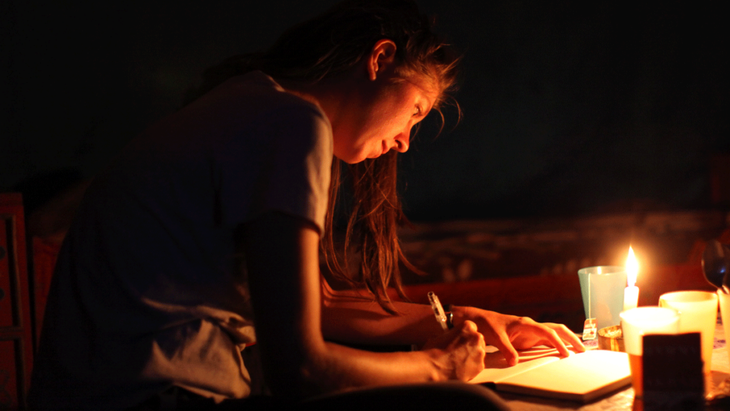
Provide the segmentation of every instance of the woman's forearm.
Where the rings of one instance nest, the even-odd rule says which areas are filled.
[[[346,343],[382,345],[407,345],[416,344],[421,345],[431,338],[444,332],[436,321],[430,306],[397,301],[393,302],[393,307],[397,312],[396,316],[385,312],[376,301],[363,296],[358,296],[357,292],[334,292],[325,288],[323,297],[322,318],[322,330],[325,338]]]
[[[333,391],[355,387],[388,385],[434,381],[441,381],[449,379],[449,372],[440,367],[428,353],[423,351],[382,353],[370,352],[351,348],[334,343],[326,343],[326,348],[320,354],[312,357],[316,363],[311,364],[310,371],[320,375],[322,384],[319,388],[325,391]]]

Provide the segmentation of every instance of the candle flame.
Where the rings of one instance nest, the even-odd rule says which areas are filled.
[[[628,255],[626,262],[627,280],[628,286],[634,286],[636,282],[639,269],[639,265],[633,250],[630,245]]]

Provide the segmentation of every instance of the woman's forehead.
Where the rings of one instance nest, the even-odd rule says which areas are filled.
[[[423,92],[423,93],[430,101],[433,105],[439,99],[443,92],[441,86],[437,80],[428,76],[421,74],[415,74],[405,79]]]
[[[411,78],[411,82],[428,94],[440,94],[441,91],[439,82],[435,78],[421,74],[420,75],[416,75]]]

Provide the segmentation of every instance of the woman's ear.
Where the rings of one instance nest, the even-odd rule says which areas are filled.
[[[390,69],[394,68],[395,63],[396,45],[392,40],[382,39],[377,42],[369,55],[367,63],[368,73],[368,78],[372,81],[377,79],[378,75]]]

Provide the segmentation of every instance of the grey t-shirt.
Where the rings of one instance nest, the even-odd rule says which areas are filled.
[[[289,93],[261,72],[254,72],[231,79],[187,107],[152,126],[130,144],[91,185],[59,255],[44,320],[41,345],[34,367],[30,401],[38,409],[122,409],[140,402],[173,384],[213,398],[243,398],[251,394],[251,382],[239,350],[255,341],[254,326],[248,299],[245,275],[237,267],[241,260],[235,255],[234,238],[237,228],[264,212],[275,210],[305,218],[323,230],[332,160],[332,130],[320,107]]]

